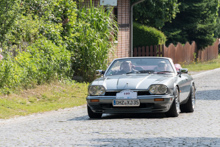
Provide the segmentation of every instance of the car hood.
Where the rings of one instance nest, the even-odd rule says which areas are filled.
[[[123,75],[113,76],[109,76],[95,80],[91,85],[103,85],[107,91],[110,90],[129,89],[148,89],[149,86],[153,84],[163,84],[167,85],[169,82],[174,80],[175,76],[172,74],[152,74],[138,75],[134,74],[136,75]]]

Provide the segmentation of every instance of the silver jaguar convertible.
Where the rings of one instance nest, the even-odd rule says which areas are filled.
[[[115,59],[110,65],[106,71],[98,70],[96,71],[99,78],[95,80],[89,85],[88,89],[87,104],[88,114],[90,118],[101,118],[103,113],[165,113],[169,117],[177,117],[180,112],[193,112],[195,105],[195,90],[196,92],[195,84],[192,78],[188,73],[188,70],[180,67],[174,65],[172,59],[164,57],[131,57],[127,58],[123,58]]]

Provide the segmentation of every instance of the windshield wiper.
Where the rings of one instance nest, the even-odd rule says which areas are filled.
[[[161,74],[168,73],[174,73],[171,71],[160,71],[158,72],[157,73],[157,74]]]
[[[137,73],[141,73],[138,71],[130,71],[132,72],[128,72],[125,74]]]
[[[142,73],[146,73],[150,74],[156,72],[153,70],[142,70],[138,72]]]

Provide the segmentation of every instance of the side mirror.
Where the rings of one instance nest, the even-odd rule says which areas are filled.
[[[96,77],[100,77],[100,76],[104,75],[105,71],[101,70],[96,70]]]
[[[184,68],[180,69],[181,70],[178,72],[183,73],[187,74],[188,73],[188,69],[187,68]]]

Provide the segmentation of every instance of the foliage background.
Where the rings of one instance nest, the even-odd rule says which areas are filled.
[[[107,58],[109,53],[113,47],[113,43],[115,39],[114,35],[117,31],[117,27],[116,23],[110,14],[102,7],[95,8],[91,3],[90,7],[77,7],[76,2],[69,0],[14,0],[3,0],[0,6],[5,9],[0,9],[0,24],[2,27],[0,30],[0,38],[1,42],[0,46],[3,50],[2,54],[4,57],[0,64],[0,88],[1,92],[7,94],[16,89],[25,88],[31,88],[43,83],[47,83],[53,81],[67,79],[73,79],[74,76],[81,76],[84,81],[90,81],[94,79],[94,75],[95,69],[105,68],[107,62]],[[11,7],[7,9],[7,7],[10,3]]]
[[[180,3],[181,1],[180,12],[172,22],[173,23],[167,23],[163,29],[162,29],[168,38],[167,44],[171,43],[176,44],[177,42],[184,43],[187,41],[190,42],[195,41],[197,45],[197,49],[203,49],[209,45],[212,45],[216,39],[214,36],[215,31],[217,28],[217,21],[216,21],[218,17],[218,0],[201,0],[191,1],[179,0]]]
[[[176,14],[180,12],[179,9],[180,2],[177,0],[145,0],[145,1],[139,4],[134,6],[134,18],[135,22],[142,24],[160,29],[164,26],[166,22],[172,22],[172,21],[176,16]],[[132,0],[133,3],[137,1],[138,0]]]
[[[34,85],[55,80],[70,79],[77,76],[81,77],[83,81],[93,81],[95,69],[105,69],[108,61],[108,54],[113,52],[113,43],[117,35],[117,24],[111,14],[102,7],[95,8],[91,2],[90,7],[78,7],[75,1],[69,0],[2,0],[0,6],[0,46],[3,50],[4,59],[0,62],[1,73],[0,82],[1,80],[0,88],[4,93],[8,93],[16,87],[26,88],[30,87],[34,87]],[[196,41],[198,49],[202,49],[208,45],[211,45],[215,39],[214,34],[218,34],[217,25],[219,22],[218,18],[219,4],[219,0],[197,0],[193,1],[177,0],[148,0],[134,7],[134,20],[144,25],[154,27],[164,32],[167,37],[167,44],[180,42],[182,43]],[[141,36],[145,33],[140,32],[138,37],[133,38],[139,39],[135,41],[141,44],[139,40],[147,42],[150,38],[146,26],[141,29],[146,31],[146,36]],[[154,43],[159,44],[163,41],[158,40]],[[162,33],[155,33],[158,31],[153,31],[155,36]],[[165,36],[160,35],[162,39]]]
[[[203,49],[208,46],[213,44],[216,39],[219,35],[219,30],[220,23],[218,14],[219,10],[219,0],[160,0],[146,0],[139,4],[134,7],[134,20],[139,23],[152,27],[154,27],[162,31],[166,35],[167,39],[166,43],[167,47],[172,42],[175,46],[179,42],[183,44],[194,41],[196,42],[198,50]],[[134,2],[138,0],[133,0]]]

